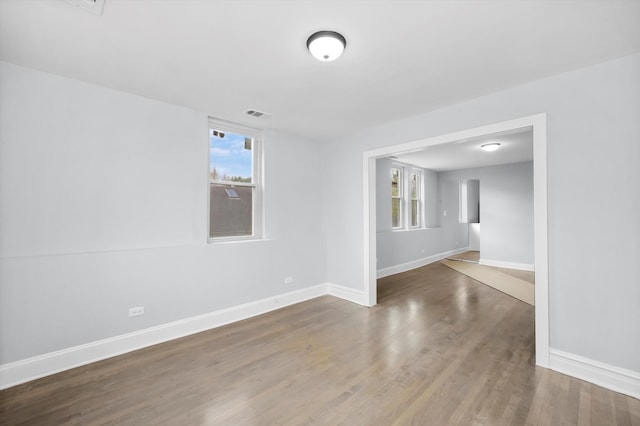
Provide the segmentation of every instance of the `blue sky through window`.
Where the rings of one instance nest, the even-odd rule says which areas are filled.
[[[251,178],[252,174],[252,155],[251,150],[245,148],[245,140],[246,136],[223,131],[215,130],[218,133],[222,132],[224,137],[214,135],[214,129],[210,129],[210,153],[210,173],[215,167],[220,180],[226,174],[229,178],[237,176],[244,178]]]

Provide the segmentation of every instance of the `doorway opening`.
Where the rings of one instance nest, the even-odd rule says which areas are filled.
[[[547,212],[546,115],[543,113],[475,128],[364,152],[363,158],[364,196],[363,216],[364,280],[364,294],[367,306],[374,306],[377,302],[377,271],[376,210],[376,160],[385,157],[399,153],[417,152],[429,147],[434,147],[489,135],[529,130],[533,132],[533,171],[534,193],[534,258],[536,282],[535,291],[535,326],[536,364],[549,368],[549,321],[548,286]]]

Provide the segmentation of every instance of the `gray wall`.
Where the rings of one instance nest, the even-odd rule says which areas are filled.
[[[377,255],[377,266],[378,270],[407,263],[433,255],[441,251],[441,228],[432,226],[425,229],[391,230],[391,206],[390,169],[392,162],[388,159],[378,159],[376,165],[376,197],[377,209],[376,213],[377,223],[377,244],[379,248]],[[424,169],[425,197],[424,203],[427,224],[436,222],[438,207],[438,183],[437,174]]]
[[[377,270],[410,262],[430,256],[441,252],[442,242],[442,230],[439,226],[439,194],[438,173],[422,169],[424,180],[424,204],[426,229],[398,230],[392,232],[391,221],[391,201],[390,170],[393,161],[385,157],[376,161],[376,201],[377,209],[376,213],[378,250],[377,257]]]
[[[255,242],[207,244],[208,141],[207,114],[0,62],[0,236],[0,364],[11,362],[256,300],[325,282],[325,246],[320,230],[321,201],[318,195],[321,174],[318,145],[280,132],[264,132],[265,190],[265,226],[267,239]],[[145,306],[145,315],[128,319],[128,307]],[[294,276],[293,284],[283,284],[284,276]]]
[[[640,53],[623,58],[541,80],[425,114],[386,124],[323,145],[323,161],[332,167],[323,169],[323,225],[327,238],[327,281],[363,290],[363,231],[362,222],[363,200],[363,151],[421,139],[543,112],[547,113],[548,211],[550,347],[640,373],[640,245],[640,223],[636,215],[640,208],[640,81]],[[603,221],[613,214],[616,220]],[[388,135],[395,135],[391,142]]]
[[[426,229],[391,231],[389,175],[390,159],[378,159],[376,168],[377,178],[377,269],[388,268],[468,246],[468,224],[459,222],[459,182],[466,179],[480,180],[480,215],[482,223],[481,242],[481,258],[487,260],[532,265],[534,261],[533,194],[533,162],[528,162],[436,173],[427,170],[432,187],[430,195],[424,200],[433,210],[433,216],[439,216],[440,226]]]
[[[440,201],[438,172],[430,170],[423,170],[424,174],[424,192],[425,202],[424,206],[425,212],[425,225],[427,228],[438,227],[440,226]]]
[[[377,210],[377,215],[376,219],[378,231],[386,231],[391,232],[392,227],[391,200],[390,169],[391,169],[392,161],[387,158],[381,158],[376,161],[376,184],[377,196],[376,200]]]

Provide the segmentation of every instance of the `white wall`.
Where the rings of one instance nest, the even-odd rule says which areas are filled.
[[[479,180],[480,186],[480,218],[482,229],[480,236],[480,255],[482,260],[530,265],[534,264],[533,170],[533,162],[524,162],[495,166],[460,170],[440,173],[440,179],[444,182],[448,181],[457,182],[461,180]]]
[[[279,132],[264,132],[265,175],[265,215],[267,240],[241,243],[207,244],[208,137],[207,114],[0,62],[0,316],[0,364],[7,363],[252,301],[325,282],[325,245],[319,229],[321,202],[314,188],[320,188],[319,146]],[[145,306],[145,316],[127,318],[128,307]],[[294,276],[294,284],[283,284],[283,276]]]
[[[323,175],[323,224],[327,237],[327,281],[363,290],[363,151],[416,140],[544,112],[547,116],[550,336],[552,348],[640,373],[640,257],[638,212],[640,208],[640,95],[640,53],[620,59],[541,80],[432,112],[379,126],[323,145],[323,161],[332,166]]]

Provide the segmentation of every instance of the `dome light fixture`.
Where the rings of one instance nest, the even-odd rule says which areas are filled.
[[[481,147],[484,151],[491,152],[496,150],[500,148],[501,144],[499,143],[489,143],[481,145]]]
[[[338,58],[343,52],[346,46],[346,39],[340,34],[333,31],[318,31],[310,36],[307,41],[307,47],[311,54],[317,59],[324,62],[332,61]]]

